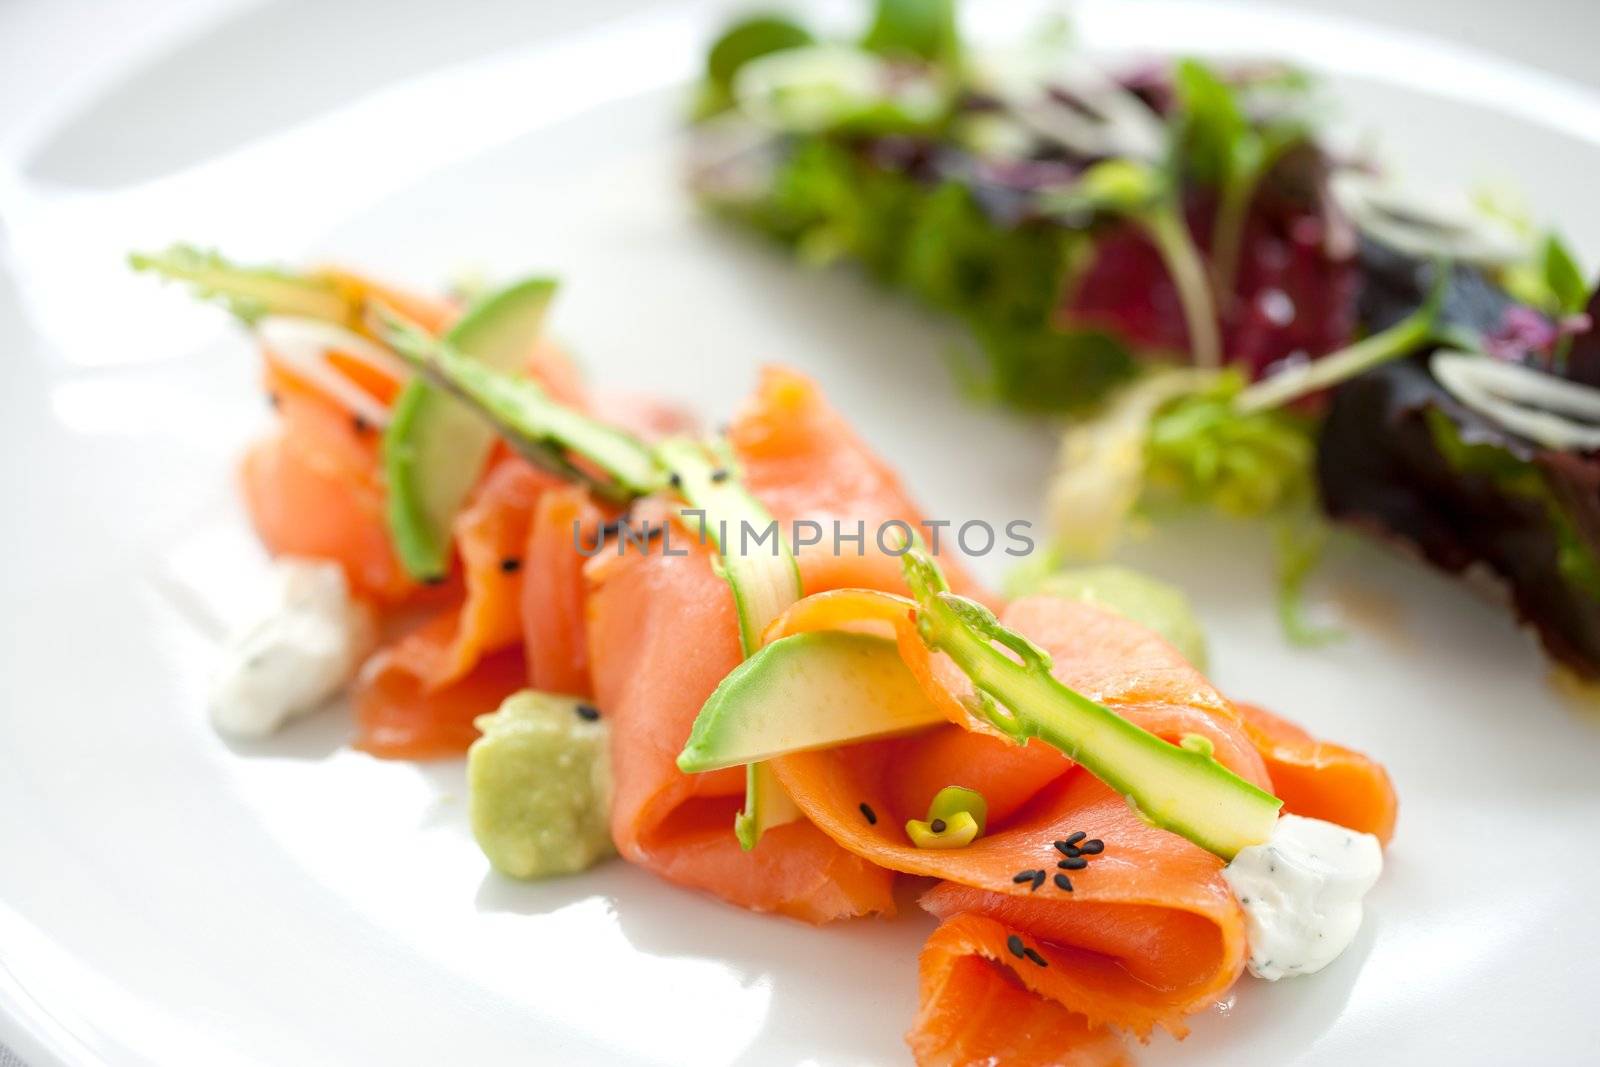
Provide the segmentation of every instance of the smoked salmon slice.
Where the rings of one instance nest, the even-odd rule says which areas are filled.
[[[695,544],[687,557],[657,554],[596,557],[590,566],[589,645],[597,703],[610,721],[615,788],[612,813],[612,836],[621,855],[680,885],[711,892],[729,902],[758,911],[772,911],[813,922],[893,910],[892,873],[839,847],[808,822],[800,821],[770,829],[752,852],[743,852],[731,829],[744,797],[744,774],[737,768],[692,777],[677,770],[677,756],[705,699],[742,658],[734,607],[728,585],[712,572],[708,550]]]
[[[272,554],[312,557],[339,563],[356,594],[384,606],[403,602],[415,593],[418,586],[405,574],[393,550],[384,517],[384,494],[377,456],[378,434],[369,428],[359,427],[347,412],[268,367],[266,386],[280,413],[277,431],[250,447],[238,471],[245,505],[260,540]]]
[[[519,649],[507,649],[483,659],[465,677],[442,687],[427,689],[414,673],[393,661],[393,649],[380,650],[364,665],[352,692],[357,724],[356,748],[381,758],[419,760],[460,756],[479,735],[473,723],[477,717],[495,709],[506,697],[525,686],[525,666]]]
[[[729,427],[728,437],[739,461],[744,485],[782,525],[786,538],[798,523],[816,523],[820,530],[821,543],[795,547],[805,592],[849,588],[906,591],[899,558],[879,543],[878,532],[893,521],[926,538],[922,515],[893,469],[871,450],[842,415],[827,402],[814,380],[788,368],[768,367],[763,369],[757,388]],[[984,593],[945,543],[940,546],[939,560],[954,591],[982,599]],[[834,523],[840,526],[839,550],[835,552]],[[808,526],[798,531],[806,539],[813,533]]]
[[[1334,743],[1317,739],[1299,726],[1255,705],[1235,702],[1245,728],[1265,761],[1276,794],[1285,802],[1284,811],[1332,822],[1375,835],[1386,847],[1392,839],[1398,815],[1398,799],[1386,769],[1366,755]]]
[[[608,552],[589,563],[589,653],[597,701],[611,720],[615,782],[612,834],[622,855],[673,880],[756,910],[775,911],[812,922],[893,910],[892,872],[835,844],[804,820],[770,829],[752,852],[742,852],[730,828],[744,795],[744,774],[737,769],[689,777],[674,762],[705,699],[742,658],[730,587],[712,572],[710,552],[691,533],[675,527],[672,551],[690,547],[688,556]],[[914,525],[921,518],[899,481],[825,401],[813,381],[788,370],[768,369],[728,431],[745,485],[788,532],[791,521],[805,517],[821,522],[866,520],[869,533],[861,551],[799,553],[803,585],[808,593],[846,586],[904,588],[897,559],[879,552],[870,531],[890,517]]]
[[[943,921],[921,957],[921,1008],[907,1040],[920,1063],[1110,1064],[1123,1061],[1116,1030],[1146,1039],[1158,1025],[1181,1038],[1185,1016],[1214,1002],[1241,974],[1247,954],[1242,914],[1221,874],[1222,860],[1178,836],[1147,825],[1111,790],[1053,750],[1014,746],[986,729],[965,708],[972,687],[945,657],[929,653],[916,634],[909,610],[895,617],[896,598],[844,593],[799,603],[773,625],[781,632],[849,622],[853,603],[857,618],[900,625],[902,654],[953,723],[918,736],[783,756],[771,765],[808,819],[851,852],[894,870],[941,879],[921,903]],[[1273,788],[1270,771],[1316,743],[1253,708],[1247,719],[1166,642],[1138,624],[1091,605],[1052,597],[1029,597],[1010,604],[1000,618],[1049,652],[1059,680],[1169,741],[1199,733],[1211,740],[1217,759],[1254,785]],[[923,818],[934,793],[951,784],[977,789],[990,801],[988,832],[964,849],[917,849],[903,830],[906,819]],[[1079,831],[1105,844],[1084,869],[1058,872],[1056,843]],[[1344,792],[1342,780],[1317,780],[1336,762],[1301,759],[1310,797]]]
[[[464,593],[458,605],[447,607],[426,624],[401,639],[390,653],[393,667],[413,673],[425,690],[435,690],[461,679],[489,654],[521,643],[523,635],[522,585],[524,556],[534,512],[543,493],[561,487],[561,482],[511,455],[497,461],[453,525]],[[575,628],[579,625],[579,615],[571,613],[566,621]]]
[[[582,488],[569,486],[549,491],[542,495],[528,528],[524,554],[520,614],[529,685],[542,691],[587,696],[592,694],[584,626],[585,581],[583,576],[584,550],[599,543],[601,525],[614,517],[599,507]]]
[[[1025,982],[1028,971],[1014,972],[1009,965],[1018,962],[1007,947],[998,957],[992,954],[1012,936],[1004,925],[979,914],[960,914],[941,924],[925,945],[919,961],[919,1014],[907,1038],[917,1062],[924,1065],[1004,1064],[1008,1067],[1126,1067],[1132,1063],[1123,1040],[1108,1028],[1098,1028]]]

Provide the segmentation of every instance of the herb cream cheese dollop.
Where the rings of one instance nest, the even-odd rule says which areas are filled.
[[[1285,814],[1278,820],[1269,841],[1242,849],[1222,872],[1244,912],[1250,953],[1248,963],[1251,973],[1268,980],[1313,973],[1327,966],[1351,944],[1363,920],[1363,898],[1376,882],[1382,870],[1382,852],[1377,838],[1327,821]]]

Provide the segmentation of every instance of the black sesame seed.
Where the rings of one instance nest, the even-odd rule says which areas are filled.
[[[731,474],[727,468],[717,468],[710,473],[710,480],[714,483],[720,483],[727,480]]]
[[[1079,846],[1079,850],[1082,854],[1089,855],[1095,855],[1104,852],[1104,844],[1102,840],[1098,839],[1091,839],[1084,842]]]
[[[599,709],[592,705],[587,703],[578,703],[575,708],[576,714],[581,718],[589,722],[597,721],[600,717],[600,713]]]
[[[501,560],[500,565],[500,569],[503,573],[510,574],[518,572],[521,568],[522,562],[521,558],[512,557],[508,557]]]
[[[1064,845],[1069,847],[1074,846],[1085,839],[1087,835],[1085,831],[1078,831],[1068,836],[1064,841]]]
[[[929,825],[931,831],[936,834],[941,834],[945,832],[947,828],[946,822],[942,819],[936,818],[931,821]]]
[[[1014,934],[1007,937],[1007,946],[1010,952],[1015,956],[1019,958],[1024,958],[1026,950],[1020,937]]]
[[[1034,949],[1030,947],[1024,950],[1026,958],[1040,967],[1047,967],[1049,963]]]
[[[682,476],[677,472],[672,472],[669,477],[668,482],[669,486],[674,489],[681,489],[683,484]]]
[[[1060,889],[1067,892],[1073,892],[1073,885],[1067,875],[1059,873],[1054,876],[1054,884]]]
[[[1020,884],[1032,881],[1035,873],[1037,873],[1031,869],[1021,871],[1014,875],[1012,880],[1014,884]]]
[[[877,821],[877,817],[875,811],[867,803],[863,802],[859,804],[859,809],[869,825],[875,825]]]
[[[1069,857],[1057,863],[1057,867],[1064,870],[1081,870],[1087,867],[1088,861],[1082,858],[1076,857]]]
[[[358,435],[364,435],[371,430],[371,424],[363,415],[354,414],[351,421],[354,432]]]

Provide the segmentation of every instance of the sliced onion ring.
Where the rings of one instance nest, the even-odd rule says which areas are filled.
[[[1165,150],[1166,131],[1159,119],[1144,102],[1100,69],[1082,63],[1055,70],[1053,84],[1068,92],[1081,106],[1081,110],[1051,97],[1042,85],[1036,95],[1011,95],[1009,102],[1015,114],[1035,135],[1086,156],[1125,156],[1148,162],[1159,161]]]
[[[1487,266],[1507,266],[1527,259],[1531,251],[1530,242],[1508,225],[1455,198],[1446,196],[1423,197],[1406,193],[1369,175],[1348,171],[1335,175],[1330,185],[1335,199],[1361,230],[1386,245],[1409,254],[1425,258],[1438,255]]]
[[[1549,449],[1561,451],[1588,451],[1600,449],[1600,390],[1524,366],[1458,350],[1441,350],[1432,356],[1429,366],[1435,379],[1466,406],[1496,421],[1502,426]]]
[[[265,316],[255,324],[256,333],[263,346],[288,368],[316,389],[374,427],[381,428],[389,424],[388,408],[340,373],[327,359],[329,351],[337,351],[395,380],[404,381],[410,372],[398,358],[378,344],[344,327],[321,320],[291,316]]]

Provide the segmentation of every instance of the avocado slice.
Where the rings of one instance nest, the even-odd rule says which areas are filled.
[[[687,439],[674,437],[656,446],[656,462],[671,473],[672,483],[689,506],[681,512],[683,522],[717,547],[719,573],[728,582],[736,604],[742,651],[747,659],[761,648],[762,633],[773,620],[801,597],[799,568],[788,544],[774,520],[737,479],[731,456],[725,446],[719,447],[719,462],[713,462],[705,447]],[[735,832],[744,850],[753,849],[766,829],[797,819],[800,813],[774,776],[758,761],[747,763],[746,804],[735,823]]]
[[[495,431],[478,413],[421,375],[407,384],[393,407],[392,418],[383,440],[383,459],[388,488],[387,517],[392,539],[403,567],[414,577],[423,580],[441,578],[449,568],[452,523],[478,478],[495,440]],[[509,373],[519,370],[540,333],[557,284],[549,278],[533,278],[511,285],[480,302],[457,322],[442,340],[452,350],[493,369]]]
[[[624,430],[592,418],[552,399],[536,381],[491,369],[410,326],[391,320],[384,324],[385,337],[399,356],[472,410],[506,442],[534,464],[558,476],[582,484],[599,497],[621,503],[658,489],[663,477],[648,446]]]
[[[723,447],[715,463],[701,445],[682,437],[663,441],[656,449],[656,461],[676,479],[675,486],[690,507],[683,511],[685,525],[708,540],[718,549],[722,575],[732,588],[738,612],[742,650],[747,657],[761,647],[761,636],[769,623],[801,597],[799,567],[780,529],[767,511],[738,481],[731,457]]]
[[[783,754],[818,749],[911,731],[944,721],[902,660],[892,639],[844,631],[813,631],[782,638],[761,649],[728,675],[703,705],[677,763],[686,773],[698,773],[743,764],[754,764]]]
[[[403,561],[411,574],[425,579],[443,574],[449,564],[451,524],[475,482],[497,434],[532,463],[560,477],[582,484],[602,498],[622,503],[660,488],[661,477],[650,449],[631,434],[554,401],[537,382],[516,372],[536,339],[554,282],[537,278],[506,288],[484,300],[440,341],[391,315],[380,316],[383,336],[399,356],[422,373],[398,400],[384,447],[391,530]]]
[[[1023,636],[1003,626],[987,608],[952,593],[934,561],[919,550],[909,550],[902,559],[906,578],[918,603],[916,623],[922,640],[930,649],[947,654],[978,690],[973,711],[1019,744],[1035,736],[1058,749],[1121,794],[1146,822],[1175,833],[1227,860],[1240,850],[1269,840],[1283,802],[1239,777],[1214,760],[1208,740],[1195,734],[1175,746],[1063,685],[1050,672],[1050,656]]]

